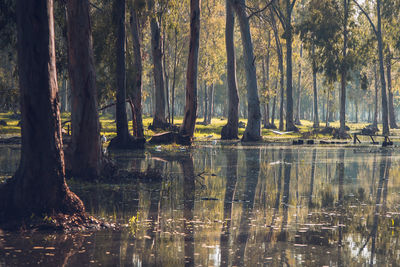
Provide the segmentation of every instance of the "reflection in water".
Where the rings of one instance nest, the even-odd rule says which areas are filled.
[[[183,213],[184,215],[184,262],[186,267],[194,266],[194,234],[193,215],[195,196],[195,180],[193,160],[190,155],[184,155],[180,162],[182,169],[184,178],[183,183],[184,207]]]
[[[240,220],[239,231],[236,241],[238,247],[235,252],[233,260],[233,266],[242,266],[244,262],[246,245],[249,237],[250,228],[251,224],[251,220],[253,216],[253,210],[255,193],[260,171],[260,149],[251,149],[253,150],[246,149],[245,154],[246,166],[245,189],[242,201],[242,212]]]
[[[235,195],[237,179],[237,171],[238,153],[236,149],[226,151],[227,164],[226,173],[226,181],[224,203],[223,220],[223,224],[221,232],[220,242],[221,250],[221,266],[229,266],[229,253],[230,245],[229,243],[231,235],[232,210],[234,195]]]
[[[204,266],[298,266],[400,265],[398,239],[400,228],[400,166],[399,162],[400,152],[370,148],[322,148],[270,146],[264,147],[245,147],[229,144],[218,146],[200,145],[193,150],[165,155],[149,151],[143,154],[125,152],[113,156],[126,169],[139,169],[155,168],[167,174],[162,180],[143,181],[121,184],[83,184],[70,180],[71,187],[85,201],[88,213],[127,225],[130,219],[136,218],[138,222],[118,231],[103,231],[81,234],[34,233],[28,234],[0,232],[0,266],[42,265],[47,266]],[[11,176],[18,164],[19,150],[0,147],[0,166],[2,175]]]

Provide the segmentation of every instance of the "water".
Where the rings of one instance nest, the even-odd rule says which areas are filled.
[[[171,153],[149,150],[143,153],[125,152],[112,155],[120,167],[127,169],[139,169],[156,168],[165,174],[163,181],[144,181],[111,185],[101,184],[91,185],[70,181],[70,187],[83,199],[88,212],[97,217],[119,222],[125,226],[119,231],[107,230],[90,233],[61,234],[55,233],[14,233],[0,232],[0,266],[19,266],[40,264],[44,266],[239,266],[283,266],[288,265],[319,266],[400,265],[400,179],[399,152],[395,150],[384,150],[378,147],[317,147],[272,146],[210,145],[204,144],[187,151],[177,150]],[[3,146],[0,149],[0,176],[10,176],[17,166],[19,150]]]

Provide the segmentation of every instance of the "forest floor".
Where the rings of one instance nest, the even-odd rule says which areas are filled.
[[[262,129],[263,140],[271,142],[288,141],[292,139],[315,139],[319,140],[326,139],[333,139],[332,134],[324,134],[318,133],[312,128],[313,123],[311,121],[301,120],[301,126],[298,126],[300,131],[296,133],[292,132],[290,133],[280,134],[278,130]],[[195,132],[195,141],[204,141],[219,140],[221,137],[220,133],[222,128],[227,122],[227,118],[213,118],[211,124],[207,125],[199,124],[204,120],[200,117],[197,121]],[[0,138],[6,138],[20,135],[20,128],[18,125],[19,120],[17,116],[12,113],[0,113]],[[110,114],[104,114],[100,116],[101,128],[101,134],[106,136],[108,140],[109,140],[116,135],[116,125],[115,121]],[[143,121],[145,132],[145,137],[148,141],[154,134],[164,131],[155,132],[147,128],[152,122],[152,118],[144,116]],[[361,129],[370,124],[365,122],[357,123],[348,122],[346,125],[350,128],[350,132],[361,131]],[[70,113],[62,113],[63,128],[67,133],[70,126]],[[391,135],[400,135],[400,129],[391,129]],[[174,121],[175,124],[179,126],[182,122],[182,117],[177,117]],[[339,126],[339,121],[329,123],[331,127],[338,128]],[[241,136],[246,128],[239,128],[239,136]],[[320,131],[325,127],[325,123],[320,123]],[[240,119],[240,122],[247,123],[247,119]],[[132,121],[129,121],[129,129],[132,129]],[[1,121],[6,122],[7,126],[1,125]],[[277,125],[279,121],[277,119],[275,125]],[[381,129],[381,125],[377,125]]]

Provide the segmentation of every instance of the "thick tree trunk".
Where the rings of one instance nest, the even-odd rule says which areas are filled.
[[[388,107],[386,89],[386,84],[384,71],[384,67],[383,48],[384,47],[382,38],[381,23],[381,13],[380,9],[381,1],[377,0],[377,29],[378,51],[379,56],[380,76],[381,83],[382,111],[382,117],[383,135],[389,135],[390,131],[389,132],[388,113]]]
[[[303,49],[303,45],[301,42],[300,47],[300,57],[299,62],[298,81],[298,87],[297,102],[297,106],[296,104],[297,109],[295,121],[296,126],[297,125],[301,125],[300,117],[301,109],[301,83],[302,65]]]
[[[153,70],[155,90],[155,108],[153,122],[152,126],[155,128],[165,128],[166,124],[165,107],[165,101],[164,82],[162,66],[162,57],[161,42],[160,27],[157,21],[156,13],[154,8],[154,0],[148,0],[148,9],[151,15],[150,23],[151,31],[151,44],[152,52]]]
[[[138,138],[144,138],[144,134],[142,114],[142,77],[143,69],[142,64],[141,45],[139,35],[139,23],[137,15],[137,11],[132,7],[130,11],[130,21],[132,38],[133,44],[134,62],[135,73],[134,71],[133,91],[131,97],[133,103],[134,119],[132,120],[133,126],[133,135]]]
[[[399,127],[397,127],[397,126],[395,114],[394,103],[394,97],[392,89],[391,72],[391,59],[392,57],[390,51],[387,57],[386,65],[387,77],[388,90],[389,104],[389,116],[390,128],[394,129]]]
[[[226,24],[225,35],[227,58],[227,69],[228,101],[229,99],[228,105],[229,109],[228,114],[228,120],[227,124],[222,128],[221,135],[221,139],[238,139],[238,126],[239,116],[238,112],[239,108],[239,100],[236,77],[236,60],[234,42],[234,11],[230,0],[226,0]]]
[[[99,177],[103,160],[102,150],[100,138],[100,126],[97,108],[97,92],[92,45],[91,26],[89,14],[89,2],[86,0],[67,0],[68,49],[69,63],[68,67],[71,84],[72,107],[71,114],[72,138],[72,152],[69,160],[71,161],[71,175],[75,177],[80,177],[90,179]]]
[[[286,0],[286,22],[285,20],[286,26],[285,32],[286,38],[286,96],[286,131],[293,131],[297,132],[298,130],[294,123],[293,118],[293,88],[292,65],[292,54],[293,32],[291,21],[293,7],[290,0]]]
[[[20,165],[13,178],[0,187],[0,221],[11,220],[17,218],[29,218],[32,214],[40,216],[46,214],[52,215],[57,213],[72,214],[83,214],[84,206],[81,200],[73,193],[69,189],[65,181],[64,160],[61,129],[55,58],[54,24],[53,15],[53,1],[28,1],[18,0],[17,5],[18,55],[19,80],[21,99],[21,133],[22,141]]]
[[[126,108],[126,77],[125,54],[125,0],[116,0],[115,5],[115,16],[117,24],[116,53],[116,69],[117,91],[116,98],[117,96],[116,113],[117,135],[124,143],[128,139],[129,133],[128,128]]]
[[[171,124],[174,124],[175,108],[175,92],[176,78],[176,74],[178,59],[177,55],[178,49],[178,33],[176,28],[175,31],[175,39],[174,58],[173,77],[171,93],[171,118]]]
[[[241,141],[258,141],[262,139],[261,134],[261,121],[260,104],[258,94],[257,84],[256,69],[254,63],[253,47],[248,16],[247,17],[245,6],[245,0],[239,0],[234,2],[233,6],[238,18],[240,27],[244,58],[245,68],[246,72],[247,90],[248,114],[248,122],[243,136]]]
[[[200,0],[190,0],[190,12],[191,16],[190,21],[190,35],[189,52],[187,68],[186,93],[186,98],[184,115],[183,122],[180,129],[180,136],[187,136],[193,138],[196,119],[197,105],[197,87],[198,65],[199,44],[200,28]]]

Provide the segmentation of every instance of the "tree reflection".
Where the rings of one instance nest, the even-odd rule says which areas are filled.
[[[223,226],[221,232],[220,242],[221,250],[221,266],[229,266],[229,249],[230,247],[229,242],[231,234],[231,224],[232,210],[234,195],[236,190],[237,176],[237,169],[238,153],[237,149],[233,149],[226,152],[227,163],[226,176],[226,183],[224,203]]]
[[[184,257],[185,267],[194,266],[194,239],[193,216],[194,205],[195,193],[195,178],[193,160],[191,155],[185,153],[180,160],[180,164],[182,169],[184,178],[183,183],[184,208],[183,212],[184,218]]]
[[[239,229],[239,233],[236,240],[237,248],[234,255],[233,264],[235,266],[244,266],[244,259],[245,251],[249,234],[251,222],[251,218],[253,215],[253,210],[255,193],[260,171],[260,148],[256,149],[245,149],[246,169],[246,174],[245,189],[242,207],[242,211],[240,221]]]

